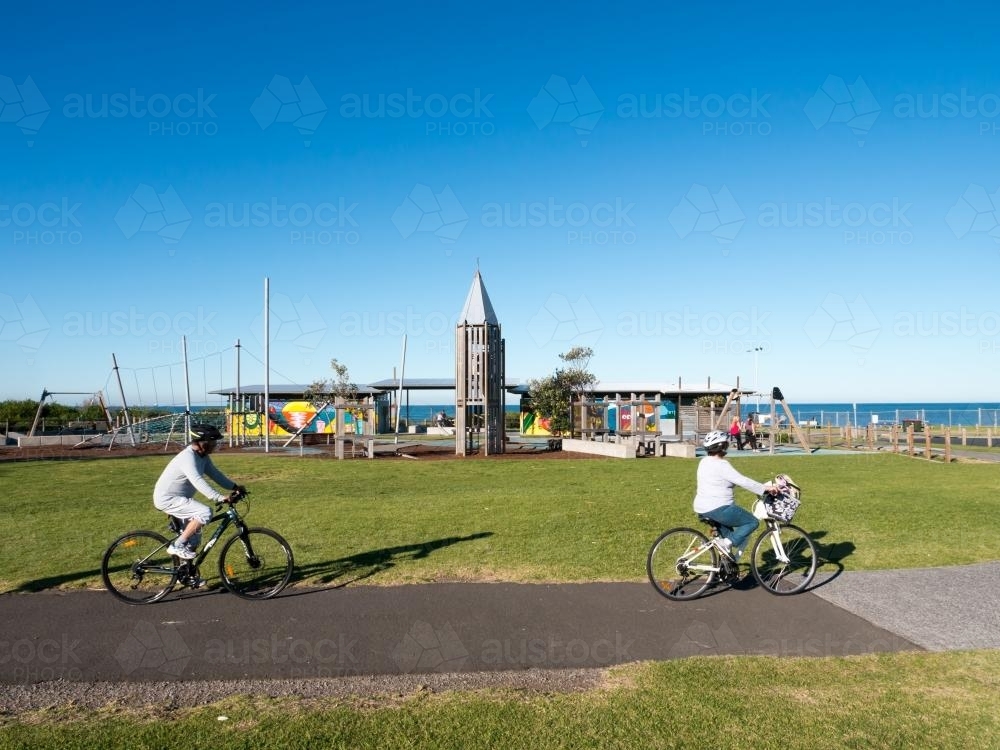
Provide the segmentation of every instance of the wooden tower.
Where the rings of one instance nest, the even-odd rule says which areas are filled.
[[[501,335],[501,328],[478,270],[477,269],[456,329],[456,414],[455,423],[457,455],[476,454],[482,449],[486,455],[504,453],[505,431],[504,415],[505,407],[504,387],[505,381],[505,345]]]

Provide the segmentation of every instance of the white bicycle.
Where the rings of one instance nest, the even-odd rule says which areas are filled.
[[[752,513],[766,525],[752,544],[749,565],[754,578],[767,591],[776,595],[789,595],[803,592],[813,580],[817,567],[817,550],[806,530],[789,523],[799,504],[799,489],[786,475],[778,475],[774,482],[784,489],[776,498],[765,495],[755,502]],[[710,527],[708,535],[691,527],[672,528],[663,533],[652,545],[647,558],[647,575],[657,592],[670,599],[685,600],[697,598],[715,585],[735,582],[740,576],[740,567],[718,545],[718,523],[700,515],[698,519]]]

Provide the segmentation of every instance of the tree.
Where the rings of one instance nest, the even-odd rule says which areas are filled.
[[[593,355],[593,350],[588,347],[575,347],[558,356],[567,366],[556,369],[553,375],[546,378],[530,380],[528,384],[532,408],[544,420],[548,421],[548,429],[554,436],[572,431],[572,404],[597,382],[597,378],[588,369],[590,359]]]
[[[306,390],[305,395],[318,410],[322,406],[323,402],[346,406],[350,414],[357,420],[364,420],[365,415],[357,385],[350,378],[348,367],[335,358],[330,361],[330,366],[334,374],[333,378],[315,380]]]

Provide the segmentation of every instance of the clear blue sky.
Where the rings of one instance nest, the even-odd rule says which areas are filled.
[[[459,3],[297,6],[205,3],[91,8],[23,4],[6,12],[5,54],[0,59],[0,229],[0,398],[36,398],[41,391],[115,391],[110,358],[116,353],[131,401],[182,403],[180,337],[187,335],[193,396],[235,384],[233,343],[243,342],[242,382],[261,382],[263,279],[269,276],[273,311],[272,382],[308,382],[329,374],[328,359],[339,358],[359,383],[391,377],[407,333],[407,376],[446,377],[453,373],[453,328],[478,263],[504,331],[510,378],[545,376],[572,345],[593,346],[592,369],[599,378],[780,385],[790,401],[995,401],[1000,345],[1000,303],[994,289],[1000,257],[1000,74],[995,63],[996,6],[895,6],[842,2],[830,7],[575,3],[480,6]]]

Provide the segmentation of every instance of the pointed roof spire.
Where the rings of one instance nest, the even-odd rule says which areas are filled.
[[[499,325],[497,318],[489,297],[485,289],[481,275],[477,267],[474,278],[462,311],[459,317],[459,323],[478,325],[486,324]]]

